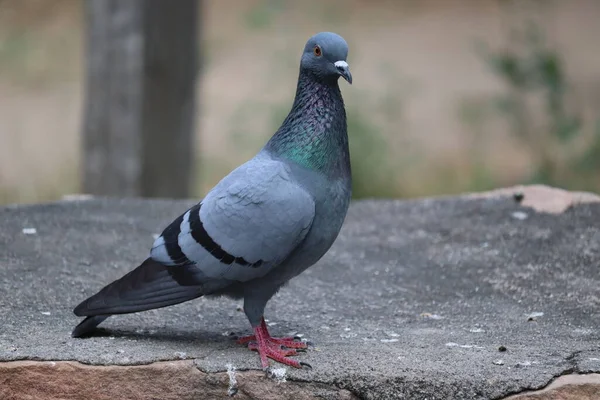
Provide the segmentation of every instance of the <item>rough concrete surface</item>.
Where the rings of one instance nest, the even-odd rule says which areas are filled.
[[[353,204],[339,239],[323,260],[290,283],[269,303],[266,314],[273,335],[298,333],[314,344],[298,357],[313,366],[312,370],[281,369],[274,363],[275,371],[268,376],[259,371],[258,356],[233,342],[232,336],[250,332],[239,302],[227,299],[200,299],[173,307],[107,319],[100,334],[88,339],[70,339],[71,329],[80,321],[71,311],[76,304],[144,260],[155,234],[193,202],[188,201],[96,199],[0,208],[0,398],[29,399],[114,398],[114,389],[124,398],[194,399],[227,397],[233,375],[235,398],[424,399],[501,399],[514,394],[528,395],[527,399],[600,398],[600,384],[590,374],[587,383],[559,385],[554,397],[532,397],[561,375],[600,373],[600,203],[573,204],[561,213],[550,213],[517,203],[509,191],[497,196],[472,196],[406,201],[361,201]],[[590,397],[566,397],[583,384],[592,387]],[[556,192],[546,187],[546,197]]]

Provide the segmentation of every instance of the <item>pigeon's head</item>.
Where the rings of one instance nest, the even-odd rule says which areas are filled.
[[[336,81],[341,76],[351,84],[352,78],[347,61],[348,47],[347,43],[340,35],[330,32],[322,32],[315,35],[309,39],[305,46],[301,61],[301,71],[309,72],[321,79],[329,81]]]

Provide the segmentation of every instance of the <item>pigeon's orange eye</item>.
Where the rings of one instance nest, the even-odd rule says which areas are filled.
[[[315,56],[320,57],[322,55],[322,51],[320,47],[321,46],[316,45],[313,50]]]

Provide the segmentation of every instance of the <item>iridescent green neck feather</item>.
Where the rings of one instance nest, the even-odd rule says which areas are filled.
[[[332,177],[350,176],[350,168],[346,116],[343,101],[337,80],[325,81],[319,79],[308,73],[301,72],[299,77],[296,95],[291,111],[279,129],[266,145],[264,149],[279,157],[285,158],[306,168],[316,170]]]

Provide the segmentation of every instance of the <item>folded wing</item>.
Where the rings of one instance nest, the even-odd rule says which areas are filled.
[[[173,222],[154,243],[151,254],[152,259],[173,267],[194,264],[203,275],[210,279],[225,279],[243,282],[263,276],[282,262],[303,240],[311,226],[315,211],[314,201],[307,191],[290,178],[288,168],[281,162],[265,156],[259,156],[235,170],[218,184],[201,203],[197,204]]]

